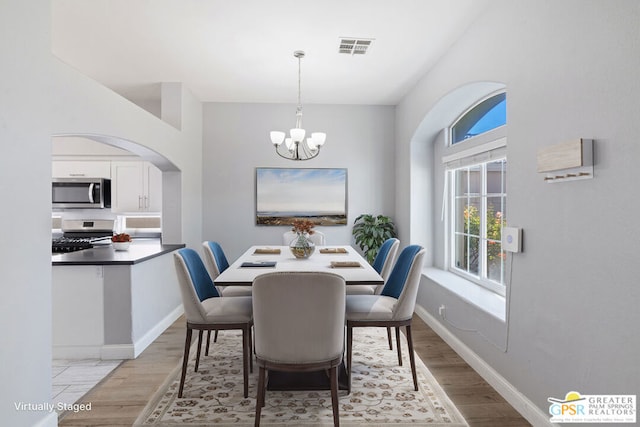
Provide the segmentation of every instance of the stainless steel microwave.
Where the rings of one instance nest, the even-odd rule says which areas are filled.
[[[54,178],[52,182],[52,204],[53,208],[77,208],[94,209],[111,208],[111,180],[102,178]]]

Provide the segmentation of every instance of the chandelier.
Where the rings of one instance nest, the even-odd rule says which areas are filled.
[[[321,147],[325,142],[326,134],[322,132],[314,132],[305,140],[306,131],[302,127],[301,83],[301,60],[306,54],[302,51],[294,51],[294,57],[298,59],[298,102],[296,112],[296,127],[290,130],[290,136],[286,138],[285,132],[279,131],[270,131],[270,137],[272,142],[278,155],[289,160],[308,160],[316,157],[319,153]]]

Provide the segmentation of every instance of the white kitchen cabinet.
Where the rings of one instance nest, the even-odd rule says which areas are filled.
[[[70,267],[52,267],[52,324],[53,358],[62,358],[79,359],[86,358],[99,358],[104,339],[104,304],[103,265],[84,265]]]
[[[142,161],[112,161],[111,166],[112,188],[112,211],[121,213],[138,212],[161,212],[162,208],[162,172],[151,163]]]
[[[54,160],[52,163],[52,178],[111,178],[111,161],[88,161],[84,160],[80,161],[70,160]]]
[[[83,265],[52,265],[52,326],[53,357],[71,359],[101,358],[106,359],[135,359],[183,313],[179,290],[176,284],[172,251],[131,264]],[[152,253],[152,249],[145,249],[145,246],[155,247],[155,243],[134,241],[130,254],[136,254],[136,246],[141,244],[140,253]],[[103,247],[97,251],[113,251],[112,247]]]

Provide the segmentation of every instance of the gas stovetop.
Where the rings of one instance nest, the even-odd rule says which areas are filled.
[[[62,225],[63,236],[52,239],[52,253],[68,253],[92,248],[96,242],[109,243],[110,238],[113,234],[113,230],[114,220],[63,220]]]
[[[52,240],[52,253],[65,253],[78,251],[80,250],[92,248],[93,244],[91,243],[91,239],[87,238],[81,238],[61,237]]]

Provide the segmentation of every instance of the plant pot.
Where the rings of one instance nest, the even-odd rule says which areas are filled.
[[[124,251],[128,250],[131,242],[129,241],[125,241],[127,242],[112,242],[112,244],[113,246],[116,251]]]

